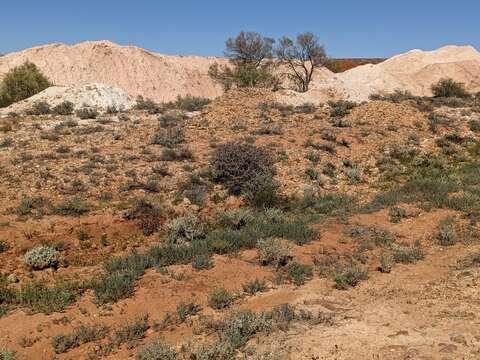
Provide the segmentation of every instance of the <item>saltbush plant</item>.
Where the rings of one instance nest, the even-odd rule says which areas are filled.
[[[136,356],[136,360],[174,360],[178,359],[176,352],[171,346],[161,340],[157,339],[141,347],[138,352]]]
[[[208,300],[209,305],[214,309],[219,310],[224,309],[229,307],[233,304],[234,300],[234,296],[227,290],[224,288],[215,288],[209,293]]]
[[[43,101],[38,101],[33,104],[31,108],[26,111],[27,115],[33,115],[37,116],[50,114],[51,112],[51,108],[49,104],[47,102]]]
[[[205,235],[202,224],[198,218],[198,216],[193,213],[189,213],[186,215],[175,219],[167,225],[167,238],[170,243],[174,243],[191,242],[203,238]]]
[[[81,119],[96,119],[99,114],[98,110],[94,108],[88,107],[82,107],[76,111],[76,115]]]
[[[263,149],[251,144],[239,143],[227,143],[217,146],[212,162],[213,174],[214,181],[223,184],[233,195],[238,195],[246,191],[251,181],[258,176],[273,176],[275,172],[272,159],[268,153]]]
[[[41,270],[47,268],[57,268],[59,261],[59,256],[58,252],[54,249],[50,247],[46,246],[40,246],[28,251],[25,255],[24,260],[26,265],[30,268],[34,270]]]
[[[285,241],[283,239],[271,237],[266,239],[261,239],[257,242],[259,262],[263,265],[268,265],[281,266],[285,265],[289,261],[290,257],[291,246]]]
[[[64,101],[53,107],[52,112],[57,115],[69,115],[73,114],[74,109],[74,105],[72,102],[68,101]]]

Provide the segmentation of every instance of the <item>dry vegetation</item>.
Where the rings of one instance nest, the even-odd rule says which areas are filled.
[[[212,102],[190,96],[164,105],[138,98],[136,110],[121,113],[114,109],[104,114],[69,111],[70,106],[23,116],[13,114],[0,120],[0,253],[2,268],[0,287],[0,359],[20,358],[203,359],[288,359],[375,358],[390,359],[451,357],[473,359],[480,355],[480,334],[474,326],[479,308],[474,286],[480,275],[478,266],[480,198],[480,99],[464,93],[461,85],[446,80],[434,88],[435,98],[419,98],[407,93],[374,96],[372,101],[360,104],[343,101],[316,106],[306,104],[295,107],[277,103],[270,89],[234,89]]]

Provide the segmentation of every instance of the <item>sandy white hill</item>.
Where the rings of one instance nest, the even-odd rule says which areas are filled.
[[[196,96],[214,97],[222,94],[222,88],[208,77],[208,70],[211,64],[218,63],[226,63],[225,59],[211,57],[189,56],[166,56],[134,46],[121,46],[108,41],[88,41],[71,46],[63,44],[53,44],[35,47],[0,57],[0,77],[14,67],[22,64],[27,60],[36,64],[41,70],[55,85],[64,86],[75,86],[93,83],[101,83],[122,88],[133,96],[142,95],[159,102],[173,100],[178,95],[185,95],[190,94]]]
[[[52,86],[37,94],[27,99],[13,104],[6,108],[0,109],[0,113],[7,114],[11,112],[22,113],[28,110],[37,102],[47,102],[52,108],[57,105],[65,101],[68,101],[74,104],[74,110],[84,107],[93,107],[100,111],[105,111],[110,108],[114,108],[118,110],[127,110],[132,108],[136,103],[134,99],[122,89],[115,87],[97,83],[79,86]]]
[[[108,41],[88,41],[71,46],[60,44],[45,45],[10,54],[0,58],[0,78],[9,70],[28,60],[36,64],[57,86],[78,86],[93,83],[101,83],[123,89],[132,96],[142,95],[158,102],[174,100],[178,95],[191,95],[213,98],[222,94],[222,87],[214,82],[208,75],[208,70],[211,64],[226,64],[227,60],[223,58],[192,56],[166,56],[134,46],[121,46]],[[334,74],[325,69],[318,71],[308,93],[302,94],[287,90],[278,93],[279,100],[296,104],[304,102],[320,103],[327,100],[343,98],[358,101],[367,100],[371,94],[381,92],[391,92],[397,89],[408,90],[417,95],[431,95],[430,86],[442,78],[449,77],[464,83],[470,92],[480,91],[480,53],[472,46],[447,46],[433,51],[413,50],[393,57],[376,65],[371,64],[360,66],[339,74]]]

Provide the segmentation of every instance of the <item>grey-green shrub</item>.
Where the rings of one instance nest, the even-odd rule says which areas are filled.
[[[291,246],[282,239],[278,238],[271,237],[266,239],[260,239],[257,244],[259,260],[262,265],[269,265],[271,264],[277,266],[285,265],[288,261],[290,256]]]
[[[178,358],[176,352],[172,347],[161,340],[157,339],[147,344],[140,348],[135,359],[140,360],[174,360]]]
[[[96,108],[84,107],[80,109],[79,108],[76,112],[76,115],[81,119],[96,119],[99,114]]]
[[[74,109],[74,105],[72,102],[68,101],[62,101],[64,102],[60,103],[54,107],[53,106],[52,112],[57,115],[69,115],[73,114]]]
[[[205,233],[203,227],[196,214],[188,213],[187,215],[175,219],[168,224],[166,230],[167,234],[167,238],[170,243],[180,243],[185,241],[190,242],[204,237]]]
[[[237,230],[252,222],[255,218],[253,211],[247,208],[239,208],[237,209],[232,209],[225,212],[219,213],[218,218],[218,222],[223,226],[227,228]]]
[[[337,289],[344,290],[348,289],[350,287],[355,287],[359,282],[368,278],[368,274],[367,271],[361,268],[357,264],[350,264],[339,267],[335,270],[334,277],[335,285]]]
[[[49,104],[47,102],[43,101],[38,101],[33,104],[31,108],[26,111],[27,115],[35,115],[37,116],[42,115],[46,115],[51,113],[51,109]]]
[[[215,288],[209,293],[208,300],[210,306],[214,309],[218,310],[230,307],[233,303],[234,302],[234,298],[232,294],[227,290],[224,288]]]
[[[28,251],[25,255],[24,260],[27,266],[34,270],[40,270],[51,267],[54,268],[58,266],[59,259],[59,255],[57,251],[51,247],[45,246],[40,246]]]
[[[0,360],[15,360],[16,356],[14,351],[4,348],[0,348]]]

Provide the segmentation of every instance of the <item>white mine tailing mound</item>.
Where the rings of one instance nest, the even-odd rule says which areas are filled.
[[[118,110],[127,110],[132,108],[136,103],[134,99],[122,89],[115,87],[97,83],[80,86],[53,86],[25,100],[13,104],[6,108],[0,109],[0,113],[7,114],[10,112],[23,113],[30,108],[37,102],[47,102],[52,108],[57,105],[65,101],[73,103],[76,110],[85,106],[95,108],[102,112],[112,107]]]
[[[108,41],[90,41],[71,46],[60,44],[45,45],[10,54],[0,58],[0,77],[14,67],[22,64],[28,60],[36,64],[49,78],[55,85],[75,86],[93,83],[101,83],[121,88],[134,97],[142,95],[158,102],[174,100],[178,95],[189,95],[213,98],[222,94],[222,87],[211,80],[207,73],[211,64],[228,64],[225,58],[192,56],[167,56],[152,52],[134,46],[121,46]],[[480,91],[480,53],[471,46],[448,46],[432,51],[413,50],[393,57],[377,65],[364,65],[339,74],[334,74],[325,69],[316,73],[309,93],[301,94],[286,90],[277,94],[279,100],[296,104],[307,102],[319,103],[331,99],[343,98],[358,101],[367,100],[371,94],[381,92],[391,92],[397,89],[410,91],[416,95],[431,95],[430,86],[442,78],[448,77],[464,83],[469,91]]]
[[[211,57],[189,56],[168,56],[149,51],[133,46],[121,46],[108,41],[88,41],[71,46],[63,44],[53,44],[37,47],[6,55],[0,58],[0,77],[14,67],[22,64],[27,60],[36,64],[40,69],[55,85],[64,86],[75,86],[93,83],[101,83],[122,88],[134,97],[142,95],[158,102],[174,100],[177,96],[190,94],[194,96],[215,97],[222,93],[222,88],[208,77],[208,70],[211,64],[218,63],[226,63],[225,59]]]
[[[464,83],[468,91],[475,92],[480,91],[480,53],[474,48],[470,46],[448,46],[432,51],[413,50],[403,54],[395,56],[379,64],[369,64],[360,66],[339,74],[334,74],[330,77],[315,77],[309,93],[301,94],[284,91],[279,93],[279,101],[297,104],[304,102],[320,103],[327,100],[346,99],[359,102],[367,100],[371,94],[382,92],[388,93],[398,89],[411,91],[414,95],[425,96],[431,96],[431,85],[443,78],[451,78],[457,81]]]
[[[470,46],[448,46],[432,51],[413,50],[403,54],[395,56],[378,65],[363,65],[340,74],[336,75],[336,86],[344,91],[350,99],[358,101],[367,100],[371,94],[381,92],[391,92],[397,89],[411,91],[414,95],[427,96],[431,95],[431,85],[443,78],[450,78],[465,84],[467,90],[474,92],[480,91],[480,53]]]

